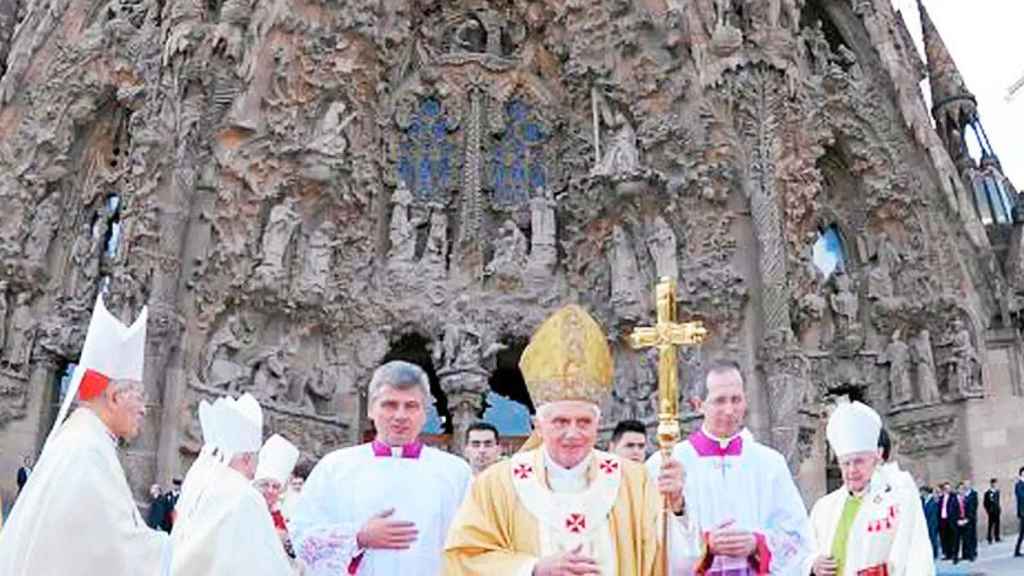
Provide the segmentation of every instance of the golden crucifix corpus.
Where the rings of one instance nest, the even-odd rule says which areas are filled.
[[[680,346],[692,346],[702,343],[708,332],[700,321],[677,323],[676,289],[677,285],[675,278],[663,277],[659,281],[655,289],[657,321],[654,327],[640,327],[635,329],[629,338],[631,346],[635,349],[655,347],[658,351],[659,424],[657,430],[657,436],[663,460],[670,457],[673,448],[680,438],[678,395],[679,391],[676,348]]]

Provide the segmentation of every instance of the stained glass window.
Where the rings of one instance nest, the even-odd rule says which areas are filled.
[[[495,144],[488,162],[487,173],[488,184],[494,195],[494,202],[501,206],[514,206],[528,202],[531,195],[530,191],[546,185],[547,176],[544,163],[543,144],[547,136],[541,124],[537,122],[529,106],[517,99],[506,104],[505,111],[506,130]]]
[[[454,159],[455,155],[455,146],[452,140],[452,135],[455,125],[444,112],[440,101],[434,98],[427,98],[422,101],[418,109],[413,115],[400,143],[398,167],[398,176],[411,190],[415,199],[422,201],[446,201],[448,192],[453,185],[455,173]]]

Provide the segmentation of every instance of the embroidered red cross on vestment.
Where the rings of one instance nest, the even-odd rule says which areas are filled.
[[[600,465],[600,469],[606,474],[611,474],[617,470],[619,466],[618,462],[610,459],[606,459],[601,461]]]
[[[524,480],[530,477],[533,473],[533,469],[531,465],[523,463],[521,463],[514,468],[513,473],[518,479]]]
[[[566,519],[566,527],[571,533],[578,534],[586,529],[586,519],[583,514],[575,513],[571,513]]]

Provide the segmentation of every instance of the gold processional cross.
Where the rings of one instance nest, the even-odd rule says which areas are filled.
[[[701,321],[677,323],[676,279],[662,276],[655,289],[657,321],[654,327],[637,327],[629,337],[632,348],[638,349],[655,347],[658,353],[659,424],[657,430],[657,436],[663,460],[670,457],[673,448],[680,438],[678,399],[678,377],[676,348],[680,346],[693,346],[702,343],[708,332]]]
[[[635,349],[656,348],[659,356],[658,375],[659,403],[657,436],[663,463],[670,458],[674,447],[680,438],[678,399],[678,377],[676,348],[680,346],[692,346],[702,343],[708,332],[700,321],[677,323],[676,280],[670,277],[662,277],[655,288],[657,320],[654,327],[637,327],[629,337],[630,345]],[[669,572],[668,544],[668,528],[672,512],[666,498],[662,512],[662,558],[665,574]]]

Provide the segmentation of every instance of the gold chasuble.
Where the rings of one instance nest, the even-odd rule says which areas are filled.
[[[596,560],[603,575],[655,576],[663,574],[659,540],[660,494],[642,466],[594,449],[580,465],[577,478],[586,465],[586,486],[581,490],[552,490],[548,475],[550,462],[535,436],[531,438],[522,452],[485,470],[475,481],[450,527],[444,554],[445,576],[529,576],[540,558],[581,548],[581,553]],[[519,363],[535,406],[566,400],[587,401],[598,405],[611,390],[613,367],[607,340],[597,323],[580,306],[567,306],[545,321],[535,334]]]

